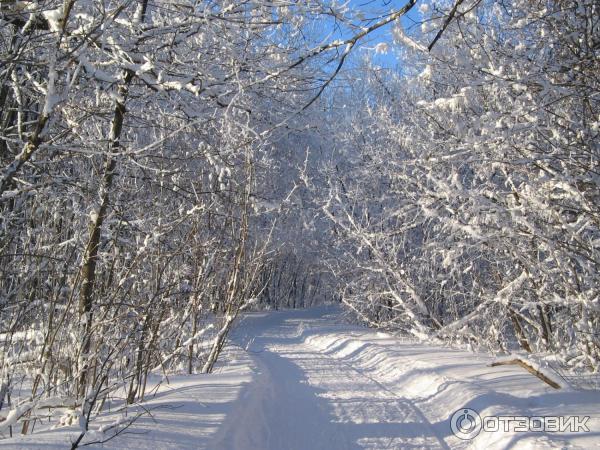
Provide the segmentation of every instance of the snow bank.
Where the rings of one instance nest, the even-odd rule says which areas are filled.
[[[129,407],[126,414],[119,412],[123,404],[115,403],[107,406],[107,411],[90,424],[90,430],[82,441],[86,449],[117,449],[121,450],[134,449],[210,449],[209,443],[219,428],[243,389],[253,379],[254,367],[250,357],[243,351],[235,347],[231,347],[225,350],[224,358],[228,364],[215,367],[214,373],[209,375],[183,375],[173,376],[166,379],[156,376],[149,380],[153,385],[148,390],[149,394],[143,405]],[[55,429],[45,429],[44,424],[37,422],[33,435],[20,436],[15,432],[16,436],[8,439],[0,439],[0,449],[69,449],[81,431],[76,425]],[[104,443],[100,443],[120,431],[122,433]],[[142,414],[131,426],[127,427],[137,414]]]
[[[380,383],[399,397],[412,400],[451,448],[474,448],[497,449],[511,448],[552,449],[556,448],[585,449],[600,447],[600,391],[577,392],[564,387],[557,391],[518,366],[505,366],[491,367],[492,362],[503,360],[486,355],[437,346],[429,346],[373,331],[359,333],[355,332],[314,334],[306,337],[306,343],[318,351],[345,362]],[[482,417],[494,416],[529,417],[570,416],[591,417],[585,422],[590,431],[574,433],[562,432],[520,432],[512,430],[493,432],[482,431],[473,440],[462,440],[452,435],[450,421],[453,413],[464,408],[474,409]]]

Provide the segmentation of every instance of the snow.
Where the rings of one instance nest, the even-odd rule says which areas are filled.
[[[53,10],[42,11],[42,15],[48,23],[50,30],[54,32],[58,32],[61,28],[60,23],[63,17],[63,10],[62,6]]]
[[[144,404],[154,417],[142,416],[124,433],[102,445],[96,444],[88,447],[130,449],[155,448],[231,450],[330,449],[481,448],[492,449],[515,448],[547,449],[554,448],[588,449],[600,446],[600,392],[580,392],[567,388],[554,390],[518,366],[489,367],[497,359],[489,355],[426,344],[346,323],[337,307],[329,306],[303,310],[245,314],[236,328],[221,363],[211,375],[174,376],[162,382]],[[482,416],[542,416],[565,415],[590,416],[588,433],[512,432],[482,432],[471,441],[457,439],[450,430],[450,417],[461,408],[472,408]],[[63,448],[79,431],[68,427],[0,441],[0,448]],[[99,439],[111,432],[111,423],[119,427],[120,414],[112,412],[92,424],[91,438]],[[157,374],[152,382],[157,384],[160,378]]]
[[[394,27],[392,32],[395,42],[405,45],[406,47],[418,52],[425,52],[426,48],[408,36],[405,32],[400,22],[398,22]]]
[[[47,86],[45,103],[43,108],[42,115],[48,117],[60,99],[59,95],[55,92],[55,86],[57,75],[55,66],[52,62],[49,68],[49,72]]]
[[[387,43],[383,42],[381,42],[376,45],[374,49],[376,54],[387,54],[389,50],[389,47]]]
[[[228,365],[217,366],[212,375],[182,375],[170,376],[168,382],[155,375],[150,381],[157,387],[149,389],[150,394],[142,408],[137,408],[137,412],[149,411],[152,416],[144,415],[135,421],[131,427],[121,434],[103,444],[91,444],[83,448],[100,449],[146,449],[151,448],[170,449],[210,449],[210,439],[216,432],[234,403],[238,400],[245,385],[252,379],[253,363],[249,355],[235,347],[229,347],[224,356]],[[31,435],[0,440],[0,449],[60,449],[69,448],[80,432],[79,427],[66,427],[58,429],[41,431]],[[132,407],[126,416],[117,412],[106,413],[102,418],[91,423],[89,435],[83,440],[84,444],[93,441],[103,440],[102,430],[110,430],[110,427],[136,415],[136,408]],[[104,434],[104,439],[111,436]]]

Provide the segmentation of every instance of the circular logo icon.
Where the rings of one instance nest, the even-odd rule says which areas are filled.
[[[480,416],[475,410],[468,408],[462,408],[454,413],[451,419],[451,429],[454,435],[461,439],[466,440],[472,439],[478,435],[482,428],[482,421]]]

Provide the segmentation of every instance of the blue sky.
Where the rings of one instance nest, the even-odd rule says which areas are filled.
[[[390,50],[387,54],[377,54],[368,48],[372,48],[378,43],[383,42],[392,43],[391,30],[394,25],[390,24],[370,34],[362,43],[361,47],[355,56],[363,56],[365,52],[370,52],[371,60],[381,67],[391,68],[395,68],[398,63],[393,51]],[[407,0],[350,0],[349,5],[359,11],[363,12],[367,18],[379,16],[382,12],[388,12],[397,10],[403,7],[407,2]],[[402,22],[405,28],[412,26],[415,22],[420,20],[420,14],[418,10],[420,2],[418,2],[407,15],[402,18]]]

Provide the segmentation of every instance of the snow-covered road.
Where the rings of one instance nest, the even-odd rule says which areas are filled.
[[[250,356],[255,370],[254,381],[245,386],[208,448],[220,450],[271,450],[453,448],[585,449],[600,448],[600,395],[598,391],[576,392],[565,386],[560,390],[554,390],[521,368],[513,366],[490,367],[493,358],[488,355],[420,343],[345,323],[337,308],[317,308],[306,310],[248,314],[232,336],[232,344]],[[518,432],[512,423],[509,430],[494,432],[483,430],[472,440],[463,440],[454,435],[451,428],[451,415],[465,407],[472,408],[482,416],[536,417],[564,416],[591,417],[586,423],[590,432],[558,433],[541,431]]]
[[[290,449],[334,450],[338,449],[449,448],[411,399],[400,396],[375,379],[345,360],[336,358],[311,344],[307,337],[343,331],[345,337],[365,335],[365,330],[345,325],[334,325],[334,316],[319,309],[286,313],[256,314],[247,316],[232,340],[251,354],[258,370],[255,382],[250,384],[220,430],[214,444],[215,449],[281,450]]]
[[[97,443],[107,437],[96,430],[122,419],[118,412],[109,410],[93,422],[85,442],[98,449],[290,450],[391,449],[600,449],[600,391],[574,391],[567,387],[555,390],[518,366],[490,367],[493,356],[418,342],[346,323],[336,307],[322,307],[305,310],[254,313],[247,314],[237,326],[214,373],[209,375],[170,376],[168,381],[157,374],[149,382],[154,385],[141,408],[148,412],[123,433],[103,444]],[[585,422],[587,429],[578,432],[516,431],[513,423],[510,430],[482,430],[471,440],[458,439],[451,430],[451,416],[469,407],[482,417],[525,417],[576,416]],[[54,449],[67,448],[78,432],[75,426],[53,430],[40,430],[34,434],[0,441],[0,448]]]

